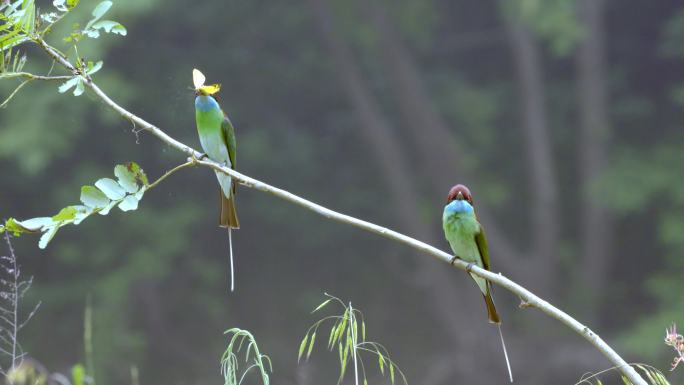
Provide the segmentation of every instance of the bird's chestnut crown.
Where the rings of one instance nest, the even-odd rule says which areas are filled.
[[[448,194],[447,199],[447,204],[455,200],[465,200],[473,206],[473,199],[469,189],[465,185],[457,184],[451,188]]]

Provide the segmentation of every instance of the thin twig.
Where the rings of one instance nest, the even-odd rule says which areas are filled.
[[[356,227],[406,245],[465,271],[468,265],[460,260],[453,261],[453,256],[423,242],[392,230],[327,208],[284,190],[267,184],[209,160],[194,160],[200,157],[201,153],[171,137],[159,128],[125,109],[113,101],[90,79],[82,77],[86,86],[90,88],[98,98],[124,118],[131,121],[167,144],[190,156],[195,163],[227,174],[243,185],[275,196],[312,211],[328,219]],[[636,385],[647,385],[644,379],[593,331],[566,313],[547,302],[523,287],[500,274],[496,274],[473,265],[470,272],[504,288],[522,298],[525,302],[564,324],[587,340],[621,371],[621,373]],[[79,70],[42,39],[38,38],[34,41],[51,57],[72,73],[79,74]]]
[[[27,84],[32,80],[30,79],[26,79],[28,80],[25,80],[15,88],[13,92],[0,104],[0,108],[4,108],[15,95]]]
[[[149,185],[147,187],[148,190],[153,188],[155,187],[161,182],[171,175],[180,170],[188,167],[193,166],[197,163],[192,159],[187,162],[182,164],[181,164],[166,172],[160,177],[155,181]]]
[[[62,81],[71,79],[74,75],[68,76],[70,75],[56,76],[50,76],[38,75],[27,72],[7,72],[9,73],[0,74],[0,79],[5,79],[21,77],[25,78],[29,80],[55,81]]]

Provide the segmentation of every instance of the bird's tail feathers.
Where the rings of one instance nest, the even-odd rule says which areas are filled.
[[[239,229],[240,226],[236,211],[235,197],[234,193],[230,194],[230,198],[227,198],[220,189],[220,199],[221,203],[220,214],[220,226],[223,227],[235,229]]]
[[[494,303],[491,293],[491,288],[488,287],[486,293],[482,293],[486,304],[489,322],[496,324],[501,324],[501,320]]]

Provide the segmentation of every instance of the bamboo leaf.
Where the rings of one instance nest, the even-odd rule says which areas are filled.
[[[316,332],[314,332],[311,337],[310,343],[309,346],[307,353],[307,360],[308,360],[311,354],[312,350],[313,349],[316,337]]]
[[[332,299],[328,299],[316,307],[312,312],[312,314],[316,312],[326,306],[331,300]]]
[[[298,361],[300,360],[303,354],[306,347],[306,344],[309,336],[307,332],[302,340],[300,344],[298,355]]]

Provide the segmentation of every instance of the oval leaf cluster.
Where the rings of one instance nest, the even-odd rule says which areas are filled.
[[[116,180],[111,178],[101,178],[92,185],[82,186],[80,197],[81,205],[74,205],[65,207],[57,214],[51,217],[39,217],[20,221],[13,218],[8,219],[4,225],[0,225],[0,233],[7,231],[16,236],[26,233],[43,233],[39,241],[39,248],[44,249],[62,226],[71,224],[77,225],[94,213],[108,215],[112,208],[117,207],[123,212],[138,209],[138,203],[142,198],[149,184],[148,178],[140,166],[134,162],[129,163],[117,165],[114,169]]]

